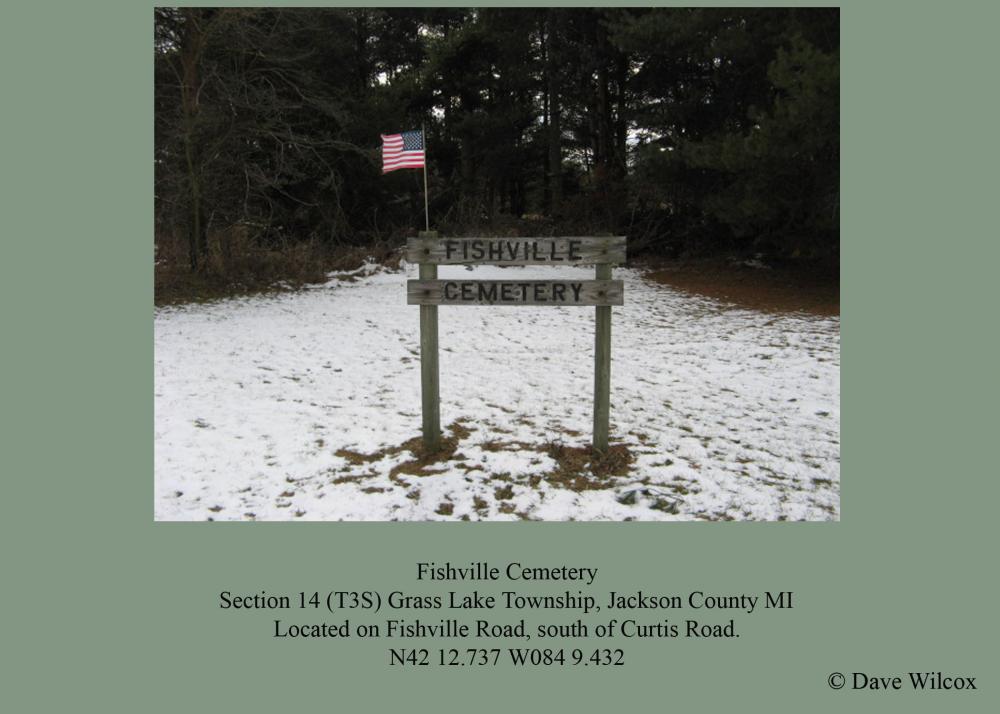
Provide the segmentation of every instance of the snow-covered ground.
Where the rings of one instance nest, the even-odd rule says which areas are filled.
[[[155,518],[163,520],[479,520],[838,520],[840,463],[839,318],[757,312],[690,295],[644,279],[640,271],[615,270],[625,282],[625,306],[612,308],[612,442],[626,445],[634,459],[625,476],[566,478],[553,454],[589,443],[592,416],[594,308],[548,307],[440,307],[441,422],[455,449],[443,462],[420,461],[409,449],[420,432],[419,307],[406,305],[405,282],[417,269],[386,273],[369,265],[351,277],[299,292],[155,310]],[[440,277],[544,279],[592,278],[592,269],[441,267]]]

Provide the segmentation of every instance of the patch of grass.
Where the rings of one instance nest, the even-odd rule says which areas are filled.
[[[481,516],[487,515],[489,508],[488,502],[484,499],[478,496],[474,496],[473,501],[473,506],[477,513]]]
[[[353,475],[348,475],[336,477],[332,481],[333,484],[356,483],[361,481],[369,477],[374,474],[351,474]]]
[[[624,444],[610,446],[606,453],[595,456],[591,463],[591,471],[598,476],[626,476],[630,472],[630,467],[634,460],[631,450]]]
[[[435,512],[440,515],[449,516],[453,514],[454,508],[454,504],[446,501],[439,504],[439,505]]]
[[[433,452],[426,452],[421,437],[415,437],[399,445],[387,447],[369,454],[341,448],[334,454],[347,460],[349,464],[358,465],[377,462],[404,452],[410,452],[415,458],[398,464],[391,469],[388,477],[399,482],[398,477],[402,474],[423,477],[443,473],[446,469],[430,469],[431,465],[457,459],[464,460],[464,455],[455,454],[460,441],[469,437],[473,431],[462,424],[463,420],[457,420],[447,427],[450,435],[442,439],[439,448]]]
[[[478,445],[483,451],[500,452],[536,451],[541,450],[535,445],[517,441],[490,440]]]
[[[472,430],[465,426],[468,420],[461,418],[456,420],[450,425],[447,427],[451,432],[453,437],[460,441],[466,439],[472,434]]]
[[[628,447],[623,444],[612,445],[605,454],[597,454],[589,447],[571,447],[558,442],[552,442],[547,445],[545,453],[556,462],[556,468],[545,476],[546,481],[554,485],[576,491],[605,489],[610,487],[609,477],[627,476],[634,458]]]
[[[381,460],[388,455],[383,452],[376,452],[373,454],[366,454],[346,449],[338,449],[335,453],[336,456],[343,458],[351,465],[358,465],[375,462]]]
[[[445,472],[447,469],[433,469],[429,466],[449,461],[456,451],[459,441],[455,435],[441,440],[438,450],[431,452],[425,452],[421,437],[414,438],[403,444],[399,451],[406,450],[411,452],[416,458],[398,464],[391,469],[389,475],[390,479],[394,479],[402,474],[423,477]]]
[[[544,480],[555,487],[579,491],[612,488],[615,478],[629,475],[635,454],[625,444],[614,444],[603,454],[597,454],[588,446],[569,446],[558,440],[542,444],[491,439],[477,445],[483,450],[489,452],[534,452],[546,455],[555,462],[555,467],[547,473],[529,475],[526,480],[531,487],[536,487]],[[409,487],[403,476],[427,477],[446,472],[446,462],[469,461],[465,455],[457,451],[459,444],[472,435],[474,429],[469,427],[466,419],[458,419],[447,427],[448,434],[435,452],[425,452],[421,437],[416,437],[396,446],[386,447],[374,453],[367,454],[345,449],[338,450],[336,454],[353,465],[370,464],[407,451],[414,457],[394,466],[389,473],[389,478],[405,487]],[[512,478],[509,473],[489,474],[489,479],[506,483],[494,490],[498,502],[513,498]],[[456,464],[468,474],[473,471],[487,471],[481,464]],[[335,479],[334,483],[356,481],[366,477],[352,474]],[[484,510],[477,505],[476,511]]]

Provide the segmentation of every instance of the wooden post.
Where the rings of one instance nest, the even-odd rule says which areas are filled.
[[[436,452],[440,447],[440,409],[439,386],[438,333],[438,307],[434,305],[420,305],[420,325],[422,420],[423,443],[426,453]],[[420,262],[419,267],[419,279],[424,280],[433,280],[437,278],[437,265]],[[424,231],[419,233],[420,238],[437,238],[437,231]]]
[[[609,446],[610,380],[611,346],[611,306],[596,306],[595,349],[594,410],[593,435],[593,449],[600,454],[606,453]],[[596,280],[610,280],[612,276],[612,265],[604,263],[596,265]]]

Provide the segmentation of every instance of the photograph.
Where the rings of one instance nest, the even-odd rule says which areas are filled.
[[[929,714],[996,711],[997,479],[990,476],[1000,384],[996,378],[995,213],[998,102],[993,59],[1000,4],[843,0],[832,7],[707,5],[442,7],[436,0],[395,7],[265,0],[258,6],[13,1],[3,6],[5,240],[5,607],[2,712],[71,712],[92,701],[109,713],[440,712],[749,712]]]
[[[841,521],[840,424],[840,8],[778,7],[267,8],[155,7],[153,20],[153,517],[155,521],[767,521]]]

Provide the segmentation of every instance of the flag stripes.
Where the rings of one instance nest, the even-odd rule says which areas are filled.
[[[420,168],[425,166],[425,156],[422,131],[407,131],[398,134],[382,135],[383,174],[399,169],[410,168]]]

